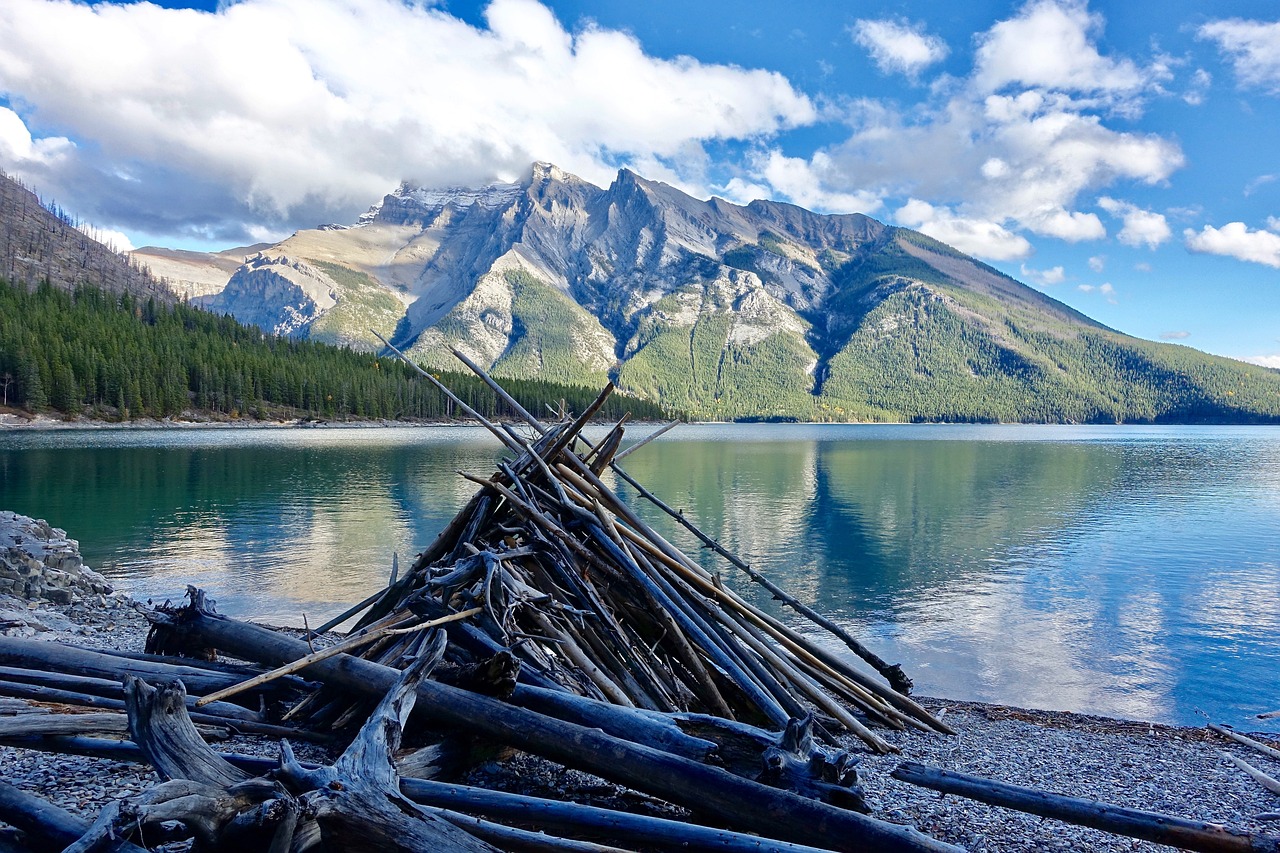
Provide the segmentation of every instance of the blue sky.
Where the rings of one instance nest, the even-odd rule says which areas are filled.
[[[518,177],[533,160],[547,160],[604,186],[623,165],[704,198],[777,198],[825,212],[859,212],[932,234],[1121,331],[1280,367],[1280,8],[1273,2],[891,2],[827,3],[516,0],[431,4],[384,0],[248,0],[218,4],[89,4],[58,0],[6,0],[0,9],[0,165],[124,246],[151,244],[209,249],[274,239],[323,222],[348,222],[401,181],[450,186]]]

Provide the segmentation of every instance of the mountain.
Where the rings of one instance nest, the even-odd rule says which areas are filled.
[[[452,368],[451,346],[459,348],[498,376],[595,385],[612,378],[623,390],[708,418],[1082,422],[1280,420],[1280,372],[1124,335],[934,239],[860,215],[819,215],[789,204],[760,200],[741,207],[716,198],[704,202],[623,169],[608,188],[600,188],[548,164],[535,164],[524,180],[475,188],[429,189],[404,184],[351,225],[303,231],[252,255],[229,275],[225,287],[197,301],[275,332],[376,350],[373,327],[432,368]]]
[[[174,294],[150,273],[81,231],[70,218],[56,209],[47,208],[31,190],[0,171],[0,277],[32,288],[45,280],[59,289],[71,290],[80,285],[89,285],[113,292],[125,292],[166,302],[174,301]]]

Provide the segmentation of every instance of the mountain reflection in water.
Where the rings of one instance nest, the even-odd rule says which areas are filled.
[[[803,601],[845,623],[887,659],[902,660],[920,693],[1192,724],[1216,720],[1246,725],[1248,715],[1280,706],[1273,679],[1280,664],[1280,433],[1265,427],[1144,427],[700,425],[681,427],[625,460],[630,473]],[[424,548],[474,491],[455,471],[489,474],[501,452],[497,442],[474,428],[90,431],[0,434],[0,507],[47,519],[81,541],[85,559],[138,598],[178,598],[189,582],[207,588],[225,613],[280,623],[320,622],[384,584],[395,551],[404,565]],[[636,498],[637,510],[761,607],[795,618]]]

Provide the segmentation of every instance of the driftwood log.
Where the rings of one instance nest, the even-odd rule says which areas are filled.
[[[1204,853],[1279,853],[1280,838],[1260,836],[1229,829],[1223,826],[1056,794],[911,762],[903,762],[890,774],[898,780],[995,805],[1117,834]]]

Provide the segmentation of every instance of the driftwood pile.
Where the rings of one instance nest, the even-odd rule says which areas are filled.
[[[220,616],[202,591],[191,588],[186,606],[153,610],[147,652],[127,655],[0,637],[0,695],[82,706],[94,713],[0,715],[0,744],[147,762],[163,781],[139,797],[114,803],[92,825],[0,782],[0,819],[23,832],[22,849],[72,851],[186,849],[217,851],[633,850],[810,853],[821,850],[956,850],[913,829],[868,817],[856,771],[856,755],[838,745],[841,728],[876,752],[896,751],[873,727],[951,731],[906,694],[910,681],[840,629],[779,590],[635,482],[619,466],[622,423],[593,445],[581,433],[612,387],[578,418],[544,425],[470,362],[521,422],[519,428],[478,419],[503,442],[510,455],[488,476],[463,473],[479,487],[471,501],[400,578],[395,569],[387,587],[303,638]],[[676,808],[677,819],[455,784],[460,771],[503,749],[520,751],[598,776]],[[836,636],[884,678],[873,677],[742,598],[650,527],[609,485],[625,481],[779,599]],[[1259,841],[1211,827],[1202,834],[1155,814],[1137,837],[1193,839],[1192,850],[1244,850]],[[281,739],[278,760],[217,752],[208,744],[236,731]],[[345,747],[331,765],[304,764],[288,744],[315,740]],[[314,640],[352,617],[359,620],[344,641],[316,650]],[[900,777],[932,786],[931,769],[904,764]],[[214,662],[218,654],[257,666]]]

